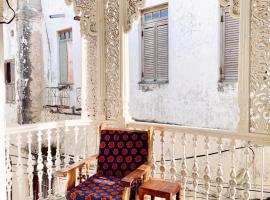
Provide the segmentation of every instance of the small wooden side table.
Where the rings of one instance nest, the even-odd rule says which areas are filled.
[[[165,198],[167,200],[172,200],[172,198],[175,194],[176,196],[176,200],[180,200],[180,192],[181,188],[179,183],[166,180],[158,179],[151,179],[143,183],[139,188],[139,200],[144,200],[144,195],[149,195],[151,196],[151,200],[154,200],[155,197]]]

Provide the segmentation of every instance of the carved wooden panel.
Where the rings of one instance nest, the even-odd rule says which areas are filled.
[[[250,131],[257,133],[270,133],[270,41],[269,43],[270,35],[270,28],[269,30],[270,22],[270,0],[252,0],[251,9],[251,37],[250,45],[251,43],[250,58]]]

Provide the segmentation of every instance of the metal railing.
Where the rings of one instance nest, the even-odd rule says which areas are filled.
[[[74,108],[79,109],[81,108],[81,88],[72,89],[71,87],[46,87],[46,95],[45,106],[54,107],[65,108],[69,109],[68,108],[76,107]]]

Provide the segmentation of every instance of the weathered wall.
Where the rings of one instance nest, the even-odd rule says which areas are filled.
[[[44,51],[44,77],[46,81],[46,86],[50,87],[54,86],[58,86],[60,81],[59,68],[59,51],[58,32],[64,30],[72,28],[73,62],[73,73],[74,83],[73,88],[81,87],[81,41],[80,26],[80,22],[73,19],[75,15],[72,6],[67,6],[64,0],[42,0],[43,18],[44,18],[43,25],[43,31],[44,39],[43,37]],[[64,14],[64,17],[54,18],[50,18],[50,15],[56,15],[59,14]]]
[[[191,126],[227,129],[235,129],[238,121],[238,112],[237,85],[230,87],[225,87],[223,92],[218,90],[219,67],[219,1],[208,0],[202,1],[187,1],[169,0],[169,83],[155,88],[150,91],[145,92],[141,90],[139,85],[141,72],[141,56],[140,46],[141,34],[140,21],[135,22],[132,30],[129,34],[129,55],[130,97],[129,110],[131,115],[134,119],[186,125]],[[145,8],[155,5],[165,2],[165,0],[146,0]]]
[[[18,120],[20,124],[24,124],[33,123],[40,121],[40,117],[42,108],[42,82],[43,84],[42,75],[43,64],[42,55],[42,39],[41,12],[41,5],[40,1],[30,1],[29,3],[23,2],[19,2],[19,7],[20,7],[18,15],[17,32],[18,36],[17,38],[19,50],[18,51],[18,66],[20,73],[20,79],[18,80],[19,88],[19,104],[18,106],[19,118]]]
[[[16,63],[17,49],[17,43],[16,39],[17,35],[16,28],[17,24],[15,19],[11,24],[3,26],[3,30],[4,44],[4,60],[15,60]],[[17,104],[6,104],[5,107],[5,113],[7,113],[5,116],[7,126],[10,126],[15,125],[18,123],[17,114]],[[10,1],[11,6],[16,10],[17,8],[17,0],[12,0],[14,1]],[[15,83],[16,83],[19,76],[19,74],[17,70],[15,70]],[[5,8],[4,12],[6,16],[12,16],[10,12]],[[15,84],[16,89],[17,88],[17,84]],[[17,92],[16,93],[16,97],[18,97]]]

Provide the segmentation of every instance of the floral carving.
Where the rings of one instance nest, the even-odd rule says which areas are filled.
[[[74,10],[76,15],[80,15],[80,21],[81,29],[81,33],[87,36],[91,36],[96,35],[97,31],[97,0],[65,0],[67,4],[68,5],[69,5],[73,4]]]
[[[231,16],[235,17],[239,17],[240,15],[240,0],[220,0],[220,5],[223,7],[228,7],[230,8],[230,12]]]
[[[139,14],[139,9],[144,5],[144,1],[146,0],[127,0],[127,6],[126,11],[127,13],[125,25],[125,30],[126,32],[130,31],[130,30],[132,26],[133,21],[137,18]]]
[[[106,118],[112,120],[116,120],[120,118],[121,114],[122,107],[121,98],[121,81],[120,58],[120,47],[119,12],[119,0],[106,0],[105,19],[105,53],[106,59],[105,63],[106,73],[106,114]]]
[[[252,4],[251,13],[251,31],[250,70],[250,131],[258,133],[269,133],[270,131],[270,70],[269,66],[270,50],[270,45],[269,41],[270,33],[270,29],[268,28],[270,25],[270,13],[269,9],[270,5],[270,0],[253,0],[251,6]]]
[[[231,0],[231,6],[230,4],[231,14],[232,16],[239,17],[240,15],[240,0]]]

